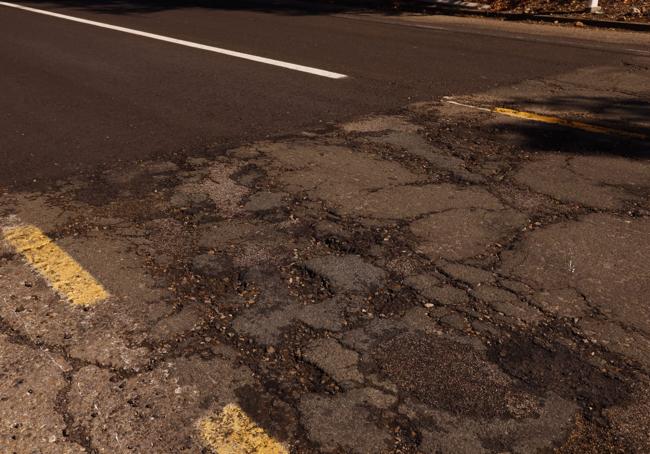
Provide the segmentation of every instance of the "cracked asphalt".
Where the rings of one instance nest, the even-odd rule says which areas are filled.
[[[600,134],[524,120],[447,102],[442,98],[283,137],[246,143],[223,151],[128,163],[109,163],[33,188],[0,189],[0,227],[35,225],[100,283],[110,296],[92,305],[73,305],[7,241],[0,242],[0,449],[3,453],[415,453],[650,452],[650,153],[647,140]],[[452,98],[468,106],[499,106],[598,124],[650,136],[650,58],[630,57],[628,63],[572,71]],[[250,436],[233,440],[222,425],[243,427]]]

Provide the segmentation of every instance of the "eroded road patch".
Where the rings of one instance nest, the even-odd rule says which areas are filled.
[[[0,319],[3,385],[0,408],[7,419],[0,432],[0,450],[22,452],[27,445],[39,452],[427,453],[632,452],[649,451],[650,326],[647,302],[650,262],[650,161],[637,140],[612,141],[495,119],[492,115],[439,101],[410,106],[398,114],[363,118],[326,131],[244,145],[211,155],[107,168],[47,187],[6,193],[0,203],[3,218],[14,215],[45,232],[112,295],[98,305],[63,304],[55,289],[6,241],[0,250]],[[527,83],[547,99],[547,113],[559,105],[560,93],[580,93],[586,100],[609,96],[630,110],[630,92],[647,101],[644,85],[622,82],[647,79],[647,70],[622,65],[589,87],[575,85],[581,74]],[[476,99],[504,100],[504,90],[472,95]],[[639,129],[646,127],[636,110],[627,111]]]

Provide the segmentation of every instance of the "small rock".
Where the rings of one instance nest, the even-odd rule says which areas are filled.
[[[574,25],[577,27],[585,27],[585,24],[583,22],[579,21],[577,21]]]

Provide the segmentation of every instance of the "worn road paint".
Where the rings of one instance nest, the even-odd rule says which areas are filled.
[[[109,298],[108,292],[79,264],[38,228],[31,225],[19,225],[2,229],[2,236],[17,252],[22,255],[33,268],[46,279],[53,289],[57,291],[59,295],[76,305],[89,306]]]
[[[560,125],[595,133],[615,135],[638,139],[643,139],[647,138],[644,134],[611,128],[557,117],[532,113],[506,108],[495,107],[492,111],[503,115],[544,123]]]
[[[558,125],[572,128],[594,133],[612,135],[644,140],[649,138],[645,134],[638,133],[591,124],[573,120],[565,119],[558,117],[533,113],[507,108],[500,107],[488,108],[459,102],[446,98],[442,99],[447,103],[482,111],[496,113],[507,116],[525,120]]]
[[[215,53],[226,55],[233,57],[270,65],[323,77],[334,79],[342,79],[347,77],[346,75],[320,69],[263,57],[193,42],[141,31],[133,29],[80,18],[6,2],[0,2],[0,6],[4,6],[75,22],[147,38]]]
[[[623,50],[628,51],[650,55],[650,51],[641,50],[637,49],[628,48]]]
[[[443,99],[446,103],[459,106],[487,112],[492,112],[492,109],[473,105],[468,104],[455,101],[447,97],[443,97]]]
[[[203,442],[214,452],[218,454],[289,454],[286,447],[272,438],[261,428],[254,423],[237,404],[227,404],[219,415],[204,418],[199,421],[198,426]]]

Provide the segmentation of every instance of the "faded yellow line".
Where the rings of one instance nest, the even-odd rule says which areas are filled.
[[[54,290],[73,304],[85,306],[92,305],[108,298],[109,294],[87,271],[38,228],[31,225],[21,225],[3,228],[2,233],[4,238],[42,277],[46,279]]]
[[[446,102],[452,104],[477,110],[496,113],[525,120],[558,125],[600,134],[605,134],[644,140],[648,139],[648,136],[644,134],[597,125],[574,120],[564,119],[559,117],[540,114],[501,107],[487,108],[459,102],[444,98]]]
[[[207,447],[217,454],[289,454],[285,446],[266,434],[264,430],[255,424],[237,404],[227,404],[218,416],[210,416],[199,420],[198,427],[203,441]]]
[[[648,137],[643,134],[601,126],[592,124],[550,116],[506,108],[496,107],[491,111],[508,116],[539,122],[564,126],[595,133],[621,136],[639,139],[644,139]]]

